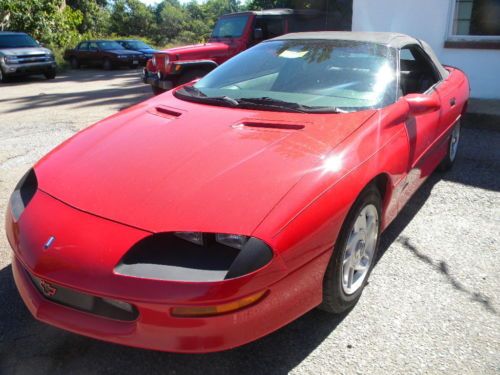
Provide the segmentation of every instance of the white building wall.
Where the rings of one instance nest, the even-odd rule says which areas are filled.
[[[500,99],[500,50],[460,49],[444,48],[444,43],[447,37],[451,13],[452,0],[353,0],[353,18],[352,31],[388,31],[404,33],[426,41],[431,45],[442,63],[458,67],[468,74],[472,91],[472,97],[479,98],[493,98]]]

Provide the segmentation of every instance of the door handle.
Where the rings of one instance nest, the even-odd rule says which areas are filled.
[[[451,98],[450,101],[450,106],[452,107],[456,105],[456,98]]]

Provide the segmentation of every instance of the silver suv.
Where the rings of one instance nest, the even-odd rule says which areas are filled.
[[[57,66],[52,52],[48,49],[43,47],[35,40],[27,34],[18,32],[0,32],[0,82],[5,82],[8,77],[13,76],[39,74],[43,74],[48,79],[55,79]]]

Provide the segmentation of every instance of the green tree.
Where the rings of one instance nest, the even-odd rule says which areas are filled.
[[[120,35],[135,35],[150,36],[155,28],[155,20],[152,8],[147,6],[139,0],[116,0],[113,5],[110,17],[110,31]]]

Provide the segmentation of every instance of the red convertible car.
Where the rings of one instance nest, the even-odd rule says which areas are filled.
[[[456,158],[460,132],[460,119],[466,108],[470,89],[466,75],[456,68],[442,66],[426,43],[402,34],[376,33],[322,32],[290,34],[262,43],[236,56],[198,81],[183,86],[118,113],[77,134],[39,161],[19,182],[10,199],[6,222],[7,237],[14,251],[13,274],[21,296],[31,313],[39,320],[73,332],[103,340],[137,347],[176,352],[209,352],[233,348],[266,335],[316,307],[338,314],[353,307],[360,297],[374,263],[381,233],[436,167],[449,168]]]

